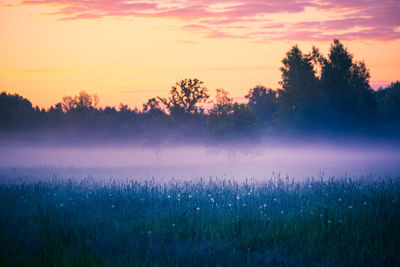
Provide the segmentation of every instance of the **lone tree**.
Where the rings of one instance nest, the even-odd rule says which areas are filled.
[[[172,115],[183,114],[192,114],[203,113],[204,109],[198,104],[206,103],[209,97],[207,92],[207,88],[203,86],[203,82],[196,79],[185,79],[178,82],[173,86],[170,92],[170,96],[167,98],[158,98],[167,108]]]
[[[69,112],[73,110],[95,110],[99,102],[99,97],[95,94],[91,95],[89,94],[85,91],[81,91],[78,96],[64,96],[62,100],[62,107],[64,111],[65,112]]]

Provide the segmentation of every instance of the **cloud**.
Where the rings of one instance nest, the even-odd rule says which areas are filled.
[[[155,17],[169,19],[180,19],[184,30],[197,32],[207,38],[247,38],[253,41],[276,40],[293,40],[298,41],[307,40],[322,41],[336,38],[343,39],[378,40],[395,40],[400,39],[399,25],[400,1],[396,0],[382,0],[378,1],[364,0],[269,0],[204,0],[200,1],[182,0],[116,0],[110,1],[88,0],[24,0],[22,5],[48,5],[56,8],[56,12],[51,13],[61,20],[96,19],[108,17]]]

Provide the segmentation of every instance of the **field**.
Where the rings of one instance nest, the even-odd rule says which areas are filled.
[[[201,266],[259,265],[352,266],[368,265],[385,266],[400,266],[400,179],[348,179],[309,180],[301,182],[276,178],[266,182],[247,181],[239,183],[229,180],[208,179],[189,182],[170,182],[163,184],[152,182],[99,182],[90,177],[82,181],[62,180],[27,182],[3,182],[0,186],[0,266],[29,266],[163,266],[167,265],[182,266],[194,265]]]

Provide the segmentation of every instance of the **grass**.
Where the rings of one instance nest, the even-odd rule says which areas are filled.
[[[0,266],[166,266],[208,265],[219,266],[273,265],[282,266],[300,265],[309,266],[400,266],[400,179],[361,180],[308,180],[300,183],[277,179],[262,183],[252,182],[241,183],[213,180],[181,183],[157,184],[151,181],[144,183],[133,182],[127,183],[100,183],[89,177],[83,181],[17,182],[0,184]]]

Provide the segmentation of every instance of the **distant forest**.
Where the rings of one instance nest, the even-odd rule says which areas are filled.
[[[283,65],[280,69],[282,74],[281,88],[273,90],[260,85],[249,90],[246,96],[247,103],[235,103],[225,89],[217,89],[216,99],[212,102],[204,83],[197,79],[186,79],[178,82],[171,89],[168,98],[155,97],[148,100],[141,109],[132,109],[121,103],[119,107],[98,107],[98,98],[83,91],[76,96],[66,96],[58,103],[46,110],[34,107],[30,101],[19,95],[2,92],[0,96],[0,136],[3,143],[18,140],[33,141],[65,142],[116,141],[130,142],[157,146],[167,142],[220,143],[240,140],[249,142],[271,138],[316,137],[344,137],[348,136],[400,140],[400,82],[396,81],[387,87],[374,91],[369,84],[370,73],[363,61],[355,61],[353,57],[340,41],[334,40],[326,57],[321,54],[317,48],[306,54],[301,51],[297,45],[291,48],[282,61]]]

